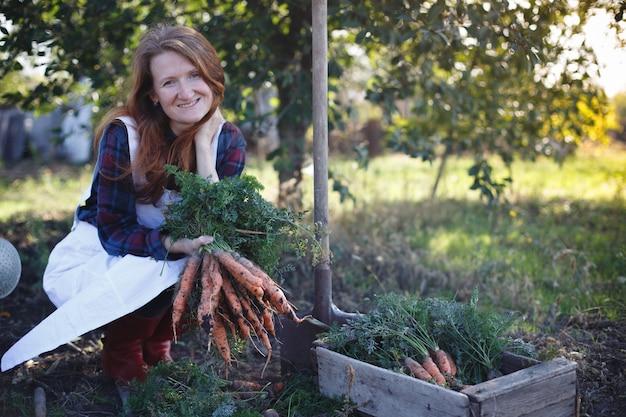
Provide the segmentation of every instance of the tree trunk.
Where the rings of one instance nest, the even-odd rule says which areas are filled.
[[[301,211],[303,207],[302,184],[302,172],[305,149],[305,140],[306,126],[289,123],[287,119],[283,118],[279,124],[279,135],[281,139],[281,145],[283,148],[279,162],[275,164],[277,168],[279,179],[279,187],[278,206],[283,207],[290,207],[295,211]]]
[[[446,148],[442,156],[441,155],[441,160],[437,174],[437,176],[431,192],[431,200],[434,200],[438,187],[440,181],[444,173],[447,160],[450,154],[450,151],[448,146],[446,146]]]

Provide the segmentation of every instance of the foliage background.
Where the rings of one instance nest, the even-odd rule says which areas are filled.
[[[449,156],[466,153],[473,155],[472,187],[490,201],[497,200],[510,178],[505,174],[496,179],[489,155],[500,155],[505,173],[514,159],[534,159],[543,154],[562,162],[585,139],[604,141],[609,130],[617,128],[614,112],[597,81],[597,58],[581,36],[585,22],[599,9],[617,17],[620,4],[606,0],[567,2],[540,0],[517,2],[498,0],[487,2],[440,0],[409,2],[398,0],[384,2],[340,0],[328,4],[330,112],[331,131],[345,132],[347,122],[365,123],[369,119],[381,120],[387,147],[425,161],[439,161],[442,173]],[[0,78],[13,77],[34,66],[40,70],[18,87],[3,91],[3,103],[44,112],[60,105],[69,105],[79,97],[95,103],[96,114],[124,100],[131,53],[141,33],[152,23],[164,20],[195,26],[214,44],[221,55],[228,82],[224,106],[228,116],[247,128],[251,143],[263,136],[269,125],[276,124],[281,144],[270,155],[280,183],[279,204],[302,205],[302,169],[307,166],[310,148],[307,136],[311,123],[311,1],[301,0],[284,1],[254,0],[244,2],[192,0],[187,2],[120,0],[27,0],[19,2],[2,1]],[[269,88],[275,93],[270,113],[255,110],[255,92]],[[351,144],[362,163],[367,163],[366,141]],[[610,25],[618,33],[624,30],[617,20]],[[338,190],[344,187],[331,175]]]

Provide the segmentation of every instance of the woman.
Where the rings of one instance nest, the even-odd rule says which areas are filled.
[[[73,230],[52,251],[44,276],[44,289],[58,309],[13,346],[2,358],[2,371],[6,370],[44,351],[48,351],[88,331],[107,324],[102,353],[102,367],[107,374],[120,383],[145,379],[145,370],[161,361],[171,360],[170,345],[173,337],[171,306],[174,285],[187,257],[212,241],[212,236],[197,236],[174,241],[160,230],[168,202],[176,198],[175,185],[165,172],[165,165],[175,165],[183,170],[196,172],[211,181],[241,174],[245,163],[245,142],[239,128],[223,120],[219,107],[224,93],[224,75],[215,49],[200,33],[188,27],[162,25],[149,30],[143,37],[134,55],[132,88],[127,105],[109,113],[98,127],[98,159],[92,183],[76,213]]]

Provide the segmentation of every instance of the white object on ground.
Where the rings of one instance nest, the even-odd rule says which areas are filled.
[[[0,299],[9,295],[16,287],[21,276],[22,266],[19,254],[16,248],[10,242],[5,239],[0,238]]]

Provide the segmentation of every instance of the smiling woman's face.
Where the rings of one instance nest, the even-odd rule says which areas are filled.
[[[153,84],[154,94],[150,97],[154,101],[158,101],[166,115],[170,118],[170,127],[175,134],[179,134],[199,121],[209,112],[213,101],[213,92],[201,76],[197,68],[185,57],[177,52],[166,51],[151,58],[150,68],[153,78]]]

